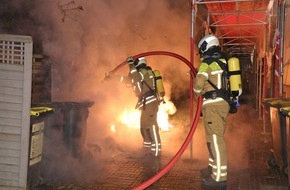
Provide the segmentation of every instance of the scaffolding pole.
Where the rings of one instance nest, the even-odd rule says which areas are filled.
[[[194,31],[195,15],[196,15],[195,10],[196,7],[195,0],[192,0],[191,5],[191,24],[190,41],[190,61],[193,66],[194,64]],[[190,111],[190,123],[192,123],[193,119],[193,79],[194,78],[190,77]],[[190,147],[190,157],[192,160],[193,156],[193,147],[192,142],[191,140]]]

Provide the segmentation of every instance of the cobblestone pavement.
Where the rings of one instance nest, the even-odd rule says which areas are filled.
[[[266,162],[271,154],[272,140],[271,128],[269,124],[263,125],[263,121],[259,118],[255,110],[246,106],[241,106],[237,114],[229,116],[228,128],[226,133],[226,137],[228,144],[228,175],[227,190],[280,190],[288,189],[288,178],[283,175],[280,169],[271,168]],[[174,155],[171,152],[166,154],[166,150],[171,146],[171,140],[167,132],[162,132],[163,148],[165,152],[159,161],[154,161],[136,150],[132,152],[119,151],[115,156],[103,163],[101,168],[94,175],[94,179],[87,183],[82,183],[81,176],[77,180],[72,182],[55,184],[51,183],[45,183],[32,187],[31,189],[51,190],[58,189],[103,190],[113,190],[118,189],[123,190],[132,189],[156,174],[162,168],[168,164]],[[202,117],[200,123],[193,138],[192,142],[178,161],[167,173],[154,183],[145,189],[152,190],[202,190],[201,183],[202,180],[200,175],[199,170],[207,165],[207,157],[204,142],[200,142],[199,139],[203,139]],[[184,134],[188,133],[185,129]]]

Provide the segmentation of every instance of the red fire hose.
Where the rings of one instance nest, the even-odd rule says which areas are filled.
[[[197,126],[200,115],[202,102],[202,98],[200,97],[198,98],[197,109],[194,119],[191,124],[191,127],[188,135],[180,149],[167,165],[156,174],[138,186],[133,189],[134,190],[142,190],[149,186],[155,182],[159,179],[173,167],[179,159],[187,147],[190,142],[195,131]],[[196,75],[196,70],[190,62],[185,58],[184,57],[177,54],[171,52],[161,51],[150,51],[152,52],[147,52],[143,53],[133,56],[133,58],[137,58],[142,57],[154,55],[164,55],[174,57],[182,61],[190,68],[190,73],[191,71],[195,77]],[[127,63],[123,62],[110,72],[114,73]],[[190,101],[190,106],[194,105]]]

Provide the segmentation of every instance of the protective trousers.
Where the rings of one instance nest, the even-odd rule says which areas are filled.
[[[205,131],[206,135],[206,139],[209,152],[209,165],[212,166],[212,171],[213,173],[211,177],[216,181],[223,181],[227,180],[227,151],[224,136],[226,128],[226,124],[229,107],[228,103],[224,101],[225,102],[219,102],[219,104],[210,104],[204,107],[202,111],[204,120]]]
[[[143,106],[141,109],[141,120],[140,118],[141,125],[140,129],[142,137],[143,137],[144,148],[146,148],[150,149],[150,152],[155,156],[159,156],[161,151],[161,141],[159,133],[159,128],[157,123],[158,103],[156,100],[145,105],[145,109]]]

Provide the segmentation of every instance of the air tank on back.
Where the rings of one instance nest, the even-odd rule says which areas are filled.
[[[233,96],[236,97],[240,96],[242,93],[242,84],[241,75],[240,64],[239,59],[235,57],[231,57],[228,61],[228,68],[230,77],[229,78],[230,82],[230,86]]]

